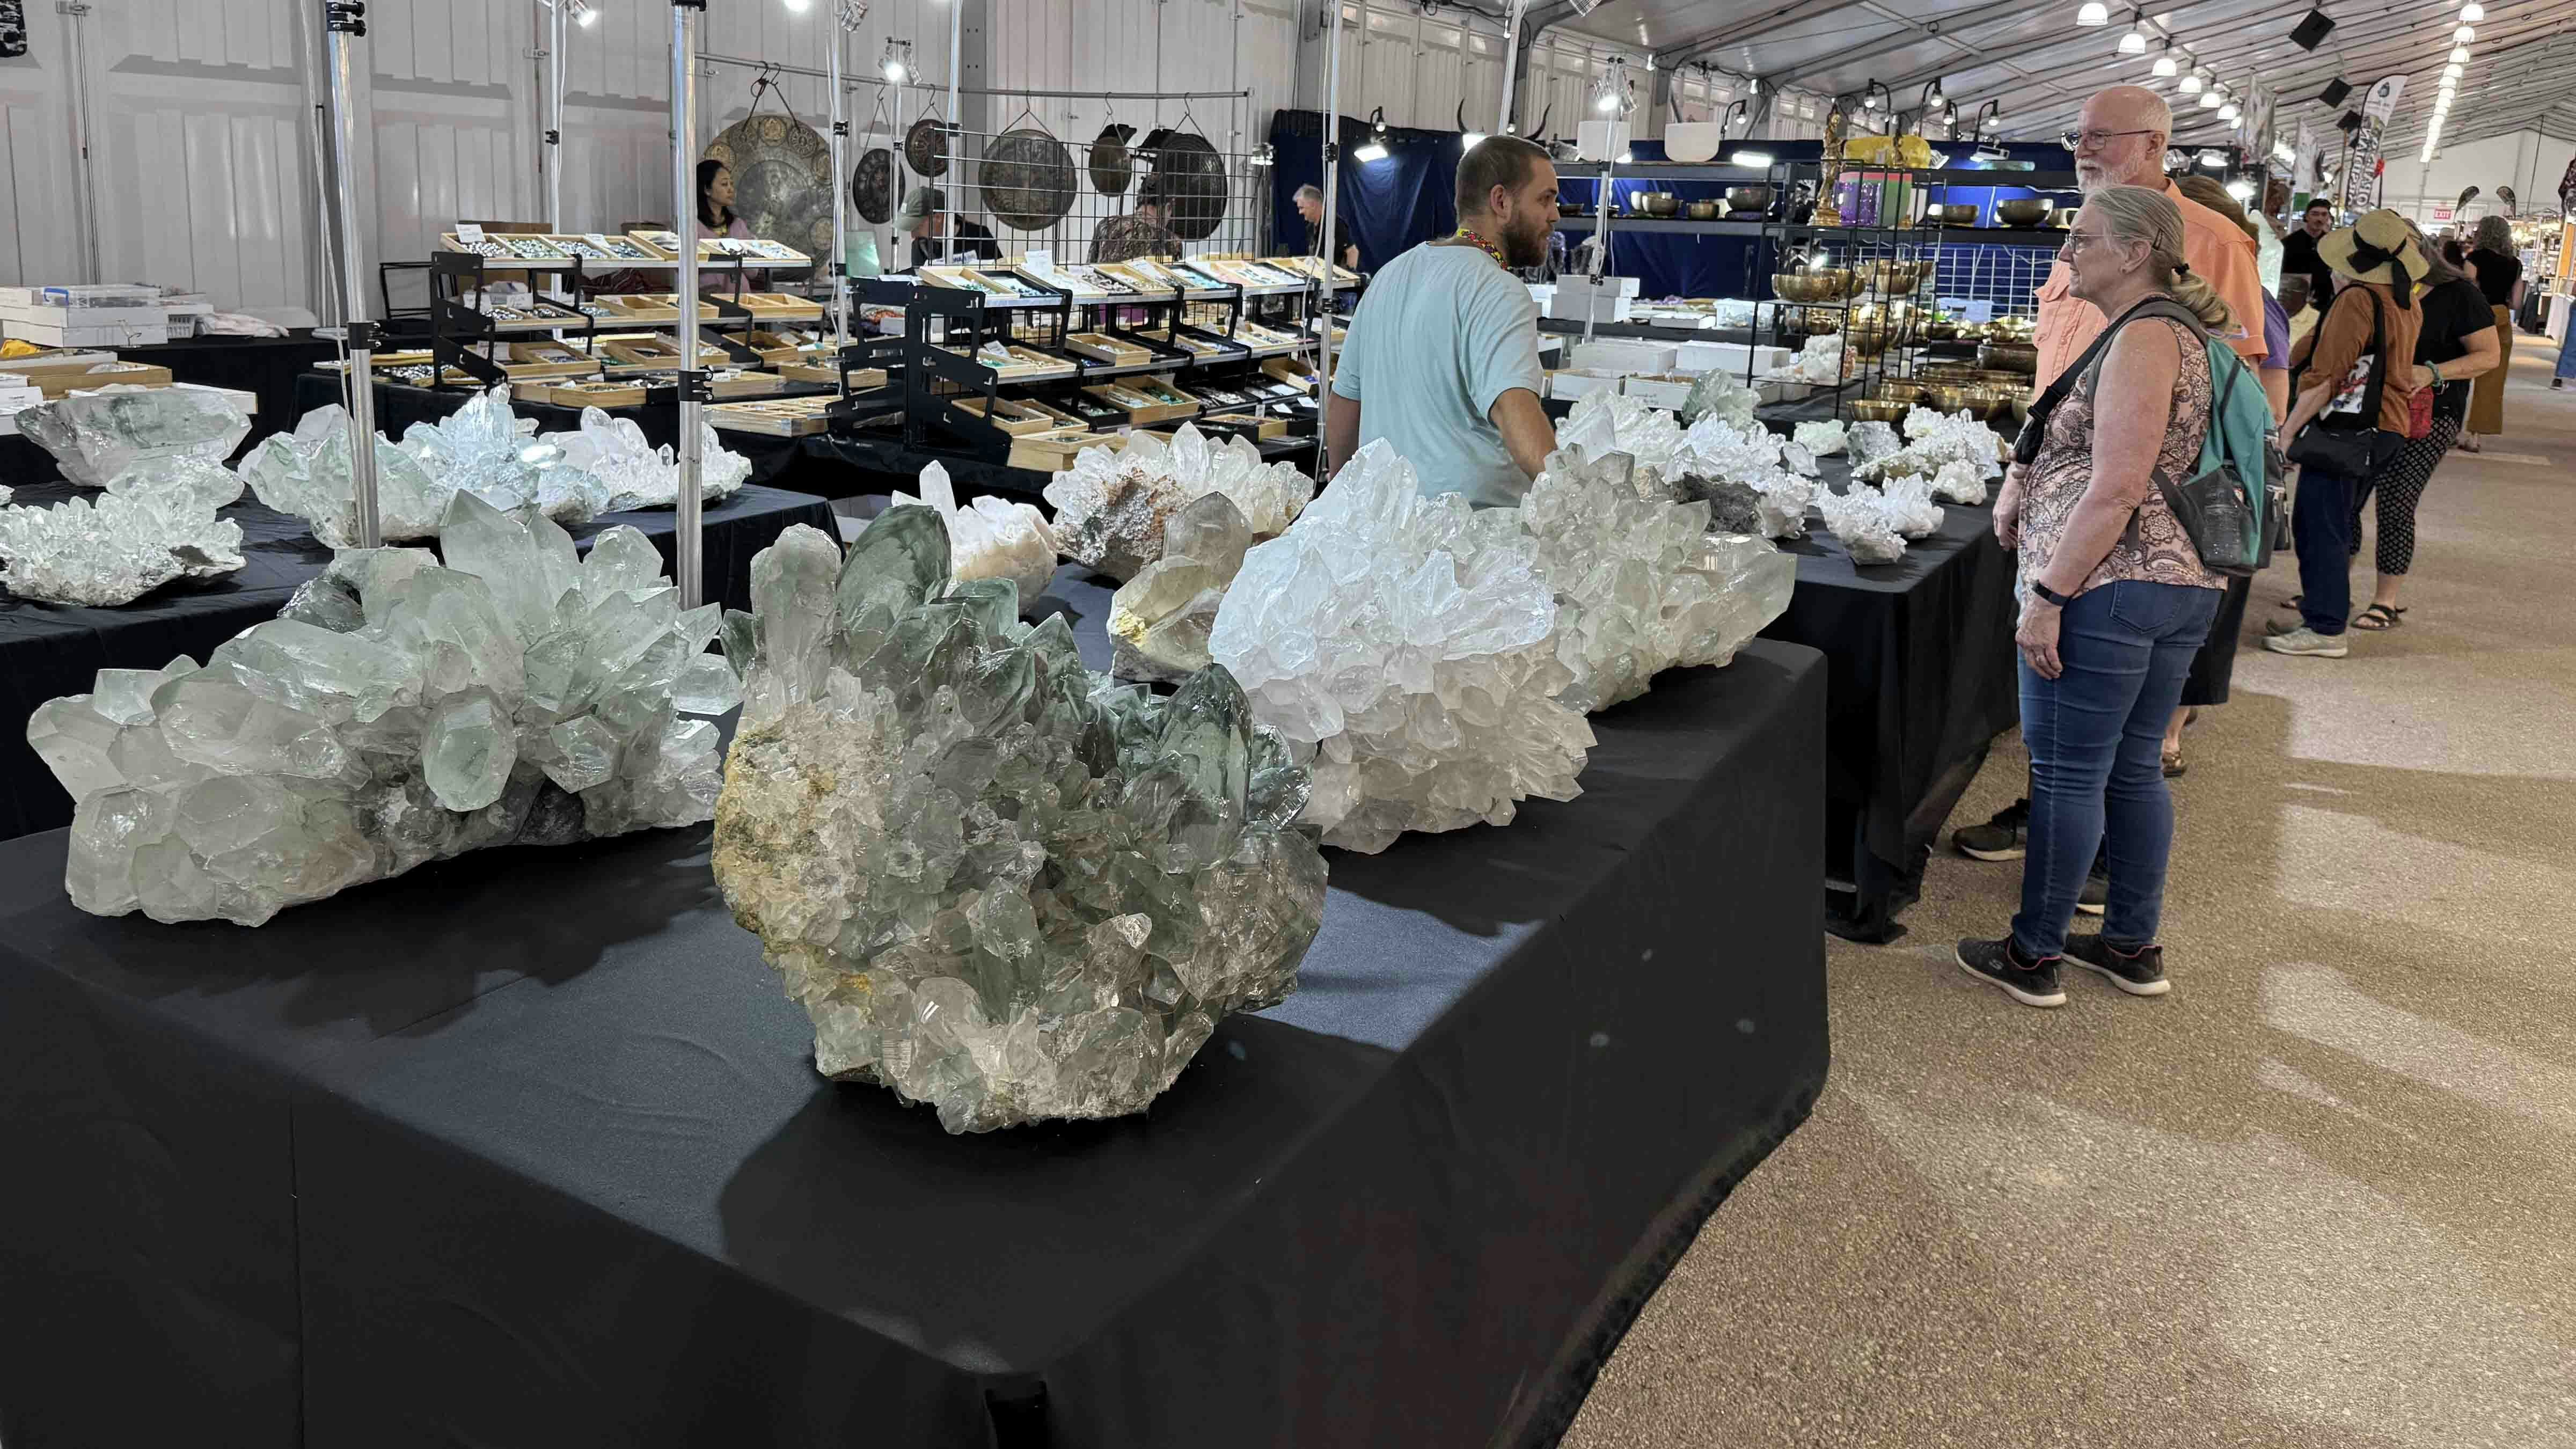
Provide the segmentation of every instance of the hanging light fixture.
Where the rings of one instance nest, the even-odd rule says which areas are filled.
[[[2456,80],[2464,74],[2464,65],[2454,63],[2445,66],[2442,74],[2445,79]]]
[[[2178,87],[2182,94],[2191,95],[2200,93],[2203,89],[2205,82],[2201,72],[2196,67],[2180,79]]]
[[[2463,7],[2460,18],[2463,22],[2475,24],[2482,21],[2486,18],[2483,6],[2473,1]]]
[[[2218,92],[2213,89],[2200,92],[2198,102],[2203,109],[2215,109],[2222,105],[2222,101]]]
[[[2171,52],[2172,43],[2169,39],[2164,42],[2164,49],[2152,66],[2152,74],[2159,78],[2174,78],[2178,73],[2179,67]]]
[[[1874,80],[1866,83],[1863,105],[1866,109],[1875,110],[1886,109],[1892,106],[1892,95],[1884,84]]]
[[[2469,24],[2463,24],[2454,29],[2452,37],[2455,42],[2463,45],[2475,40],[2475,30]]]
[[[2085,0],[2078,10],[2076,24],[2081,27],[2098,27],[2108,25],[2110,17],[2108,7],[2099,0]]]
[[[1385,159],[1389,153],[1385,143],[1387,128],[1382,106],[1373,109],[1369,119],[1371,130],[1368,140],[1352,152],[1354,159],[1364,163],[1369,163]]]
[[[2470,58],[2470,54],[2466,46],[2460,45],[2454,47],[2449,56],[2450,61],[2456,63],[2466,63]]]
[[[2232,102],[2228,102],[2219,107],[2218,114],[2218,119],[2224,122],[2235,123],[2239,118],[2241,113],[2237,105]]]
[[[900,41],[888,36],[881,52],[881,72],[890,84],[901,85],[906,80],[909,70],[907,63],[910,46],[908,41]]]
[[[567,0],[569,14],[577,25],[584,28],[595,27],[599,19],[599,12],[589,4],[587,0]]]
[[[2145,53],[2147,44],[2142,11],[2133,11],[2133,23],[2118,42],[2118,53],[2124,55],[2137,55]]]

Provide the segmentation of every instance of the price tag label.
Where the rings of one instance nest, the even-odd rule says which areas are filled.
[[[485,238],[484,233],[479,224],[468,222],[460,222],[457,227],[456,234],[459,240],[466,243],[481,243]]]
[[[607,237],[601,233],[584,234],[584,239],[603,250],[610,250]]]
[[[1053,268],[1053,255],[1051,249],[1046,250],[1031,250],[1025,253],[1026,264],[1036,268]]]

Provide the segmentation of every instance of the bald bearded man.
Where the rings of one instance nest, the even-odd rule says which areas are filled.
[[[2164,176],[2163,162],[2172,128],[2171,111],[2155,92],[2138,86],[2118,86],[2096,93],[2082,108],[2075,159],[2079,185],[2087,194],[2116,184],[2160,190],[2181,210],[2185,229],[2185,261],[2190,270],[2213,286],[2234,314],[2236,331],[2224,339],[2252,366],[2258,366],[2266,352],[2261,326],[2264,311],[2256,244],[2228,219],[2189,199]],[[2035,338],[2040,353],[2035,386],[2044,388],[2078,359],[2108,324],[2097,308],[2071,294],[2073,274],[2061,257],[2039,292]]]

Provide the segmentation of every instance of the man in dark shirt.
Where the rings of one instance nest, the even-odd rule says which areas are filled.
[[[1321,255],[1321,231],[1324,212],[1323,195],[1318,187],[1310,184],[1300,187],[1295,196],[1295,205],[1308,226],[1307,255]],[[1351,237],[1346,216],[1335,215],[1333,257],[1337,264],[1353,271],[1359,270],[1359,252]]]
[[[2333,269],[2318,256],[2317,242],[2333,229],[2333,208],[2329,202],[2318,198],[2310,202],[2304,212],[2301,226],[2291,231],[2283,240],[2282,270],[2285,275],[2294,273],[2308,276],[2311,282],[2309,302],[2322,312],[2330,300],[2334,289]]]
[[[1095,230],[1088,257],[1090,263],[1116,263],[1138,258],[1175,258],[1182,254],[1183,244],[1169,226],[1171,189],[1166,175],[1150,174],[1138,186],[1132,212],[1103,220]]]
[[[998,260],[1002,253],[991,229],[948,211],[945,190],[925,185],[916,187],[907,197],[896,222],[897,231],[913,235],[910,263],[915,266],[971,259]]]

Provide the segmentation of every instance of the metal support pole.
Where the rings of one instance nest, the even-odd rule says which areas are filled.
[[[909,268],[906,237],[900,228],[907,154],[902,119],[902,88],[895,87],[890,97],[890,161],[887,169],[888,209],[891,224],[888,236],[887,254],[879,258],[880,275]]]
[[[1610,201],[1615,173],[1615,160],[1606,159],[1602,162],[1596,201],[1595,247],[1589,277],[1594,293],[1585,308],[1584,342],[1589,345],[1594,339],[1598,310],[1599,285],[1610,266]]]
[[[567,24],[568,0],[551,0],[547,7],[549,19],[548,51],[548,96],[549,120],[543,137],[548,194],[547,211],[549,230],[559,234],[565,230],[562,202],[562,137],[564,124]]]
[[[960,105],[960,84],[962,41],[962,15],[966,0],[950,0],[951,22],[949,40],[948,121],[963,134],[963,120]]]
[[[1343,22],[1343,0],[1326,0],[1330,14],[1328,33],[1327,85],[1322,154],[1324,164],[1323,207],[1320,236],[1326,265],[1319,282],[1322,322],[1318,333],[1317,458],[1316,477],[1319,484],[1328,480],[1337,461],[1329,456],[1331,392],[1333,359],[1330,301],[1334,295],[1332,271],[1338,195],[1340,47]]]
[[[1518,38],[1522,19],[1529,0],[1511,0],[1505,35],[1505,45],[1502,58],[1504,71],[1499,118],[1495,134],[1513,134],[1513,111],[1515,84],[1518,67]]]
[[[353,493],[351,537],[353,547],[374,548],[382,544],[376,470],[372,356],[375,326],[366,317],[362,260],[358,244],[352,157],[356,147],[357,120],[351,106],[352,65],[351,42],[365,35],[365,5],[358,0],[325,0],[322,7],[327,49],[328,103],[331,123],[333,182],[337,205],[336,245],[344,289],[343,320],[347,345],[346,384],[349,396],[351,481]]]
[[[695,16],[705,8],[706,0],[673,0],[671,91],[672,169],[676,212],[674,229],[679,242],[676,281],[680,367],[676,376],[678,420],[674,579],[684,610],[703,603],[702,552],[703,405],[712,395],[699,355],[698,207],[695,186]]]
[[[848,169],[845,148],[849,133],[843,84],[843,61],[848,31],[855,25],[857,17],[849,0],[843,0],[831,20],[828,50],[829,141],[832,199],[832,254],[826,274],[829,280],[828,309],[835,351],[848,343],[846,210]]]

